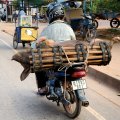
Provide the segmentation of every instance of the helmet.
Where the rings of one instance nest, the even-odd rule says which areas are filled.
[[[56,2],[52,3],[51,3],[48,5],[46,13],[50,23],[59,18],[61,18],[61,20],[64,16],[64,9],[62,4],[58,3],[54,3]]]

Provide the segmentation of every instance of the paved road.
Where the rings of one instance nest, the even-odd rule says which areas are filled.
[[[98,29],[108,28],[112,28],[110,26],[110,21],[108,20],[97,20],[98,22]]]
[[[21,82],[19,78],[20,74],[21,73],[23,69],[19,63],[10,60],[12,56],[17,51],[12,48],[12,36],[2,32],[0,32],[0,96],[1,94],[0,101],[0,120],[52,120],[69,120],[69,118],[65,116],[65,113],[62,107],[58,107],[57,108],[56,103],[52,103],[51,101],[47,101],[45,97],[41,97],[36,95],[36,87],[35,78],[34,74],[30,74],[30,75],[25,81]],[[79,117],[74,120],[120,120],[120,98],[115,91],[97,82],[92,80],[92,78],[88,77],[87,76],[88,89],[84,90],[86,91],[86,95],[88,99],[90,102],[90,106],[87,108],[83,108]],[[21,45],[19,45],[19,49],[18,50],[22,49]]]

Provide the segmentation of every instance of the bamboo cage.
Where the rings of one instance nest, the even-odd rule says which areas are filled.
[[[31,70],[35,72],[36,71],[38,71],[42,69],[46,69],[53,68],[53,67],[62,65],[69,62],[68,61],[69,58],[70,63],[71,62],[75,62],[75,63],[79,62],[83,62],[86,61],[88,65],[108,65],[111,60],[111,52],[107,43],[103,42],[101,42],[97,45],[94,45],[90,47],[86,46],[83,44],[76,44],[75,46],[69,47],[64,47],[58,46],[54,47],[44,48],[31,49],[30,51],[31,55],[29,57],[30,62]],[[67,54],[67,57],[66,56]],[[68,57],[68,59],[67,58]]]

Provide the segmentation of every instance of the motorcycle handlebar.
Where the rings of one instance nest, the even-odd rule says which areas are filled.
[[[87,19],[92,20],[94,18],[91,17],[90,19],[87,15],[83,15],[83,17],[85,17]]]

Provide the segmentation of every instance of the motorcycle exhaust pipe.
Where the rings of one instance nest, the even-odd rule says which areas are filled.
[[[88,107],[89,103],[90,102],[86,99],[85,94],[83,90],[77,90],[75,91],[77,96],[82,103],[82,106],[87,107]]]
[[[87,107],[89,106],[89,101],[85,100],[87,101],[82,101],[82,106]]]

